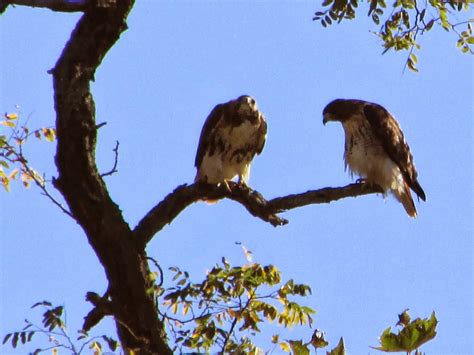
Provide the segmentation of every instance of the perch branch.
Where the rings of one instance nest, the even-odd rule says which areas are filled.
[[[277,214],[295,208],[313,204],[329,203],[343,198],[383,192],[381,188],[376,186],[372,187],[362,183],[356,183],[338,188],[324,188],[317,190],[311,190],[303,193],[284,196],[267,201],[259,192],[233,182],[228,182],[228,188],[224,185],[216,186],[200,184],[184,185],[179,186],[146,214],[133,231],[139,248],[144,248],[157,232],[173,221],[175,217],[191,204],[203,199],[216,199],[229,198],[243,205],[249,213],[276,227],[288,224],[287,220],[277,216]]]

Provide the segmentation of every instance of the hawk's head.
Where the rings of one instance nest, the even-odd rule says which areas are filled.
[[[238,98],[235,101],[237,112],[240,114],[247,115],[251,115],[258,111],[258,108],[255,100],[250,96],[246,95],[243,95]]]
[[[343,122],[350,118],[358,109],[363,109],[364,103],[363,101],[357,100],[336,99],[331,102],[324,108],[323,113],[323,125],[330,121],[338,121]]]

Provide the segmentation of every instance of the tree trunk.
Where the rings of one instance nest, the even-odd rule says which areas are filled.
[[[135,242],[133,234],[117,206],[110,197],[105,184],[97,169],[95,158],[95,150],[97,130],[95,119],[95,107],[90,88],[90,81],[93,80],[95,71],[108,51],[126,28],[126,18],[133,5],[133,0],[108,1],[98,1],[87,10],[79,21],[53,71],[57,137],[57,150],[55,159],[59,174],[55,184],[65,198],[74,217],[84,230],[90,243],[104,268],[109,282],[109,290],[112,312],[116,322],[119,337],[125,351],[136,350],[141,354],[172,354],[168,346],[163,324],[158,318],[156,305],[152,294],[148,293],[149,281],[148,276],[149,270],[145,251]]]

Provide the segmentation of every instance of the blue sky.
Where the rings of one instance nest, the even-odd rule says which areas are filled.
[[[222,201],[215,205],[193,204],[151,241],[146,251],[165,267],[176,265],[189,272],[197,282],[223,255],[236,265],[245,263],[240,247],[234,244],[240,242],[253,252],[256,263],[276,265],[287,279],[310,284],[314,294],[302,302],[316,309],[313,326],[324,331],[332,347],[342,335],[350,354],[372,354],[382,331],[397,321],[397,314],[409,307],[413,317],[427,317],[434,309],[439,321],[437,339],[421,348],[429,354],[470,354],[473,350],[472,238],[473,234],[473,73],[472,58],[455,49],[455,37],[438,27],[421,39],[418,74],[402,71],[406,53],[381,55],[381,48],[363,9],[358,20],[325,29],[310,19],[318,5],[311,1],[288,2],[164,2],[138,1],[129,17],[129,29],[102,62],[92,87],[96,102],[98,122],[108,122],[99,132],[97,155],[99,168],[106,172],[113,166],[115,140],[120,141],[119,173],[107,178],[110,195],[120,206],[127,221],[133,228],[143,215],[179,184],[192,182],[195,172],[193,163],[202,123],[215,105],[243,94],[253,95],[268,120],[268,138],[263,154],[255,159],[249,184],[268,198],[330,186],[342,186],[354,180],[345,172],[342,158],[344,136],[340,124],[322,125],[322,109],[333,98],[357,98],[378,102],[390,110],[400,122],[413,153],[427,202],[417,204],[419,218],[410,220],[394,197],[366,196],[296,209],[284,214],[291,224],[276,229],[250,216],[243,207],[231,201]],[[80,227],[33,188],[26,190],[17,183],[10,193],[0,192],[0,335],[22,328],[24,318],[37,319],[29,307],[43,298],[66,306],[69,329],[79,329],[90,306],[84,300],[86,291],[105,292],[105,275]],[[31,128],[54,125],[52,81],[46,70],[53,67],[79,16],[18,7],[8,9],[0,19],[1,111],[10,112],[18,105]],[[31,142],[26,149],[31,165],[48,176],[55,176],[54,143]],[[311,330],[285,330],[275,326],[283,338],[310,337]],[[39,343],[14,351],[9,347],[0,347],[0,353],[23,353],[34,350]],[[97,329],[97,334],[113,331],[113,322],[105,321]]]

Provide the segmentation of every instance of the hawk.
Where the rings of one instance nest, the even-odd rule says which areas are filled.
[[[210,113],[205,122],[201,133],[195,160],[197,171],[195,182],[202,182],[210,184],[226,183],[237,175],[239,184],[248,184],[251,163],[254,156],[262,152],[266,139],[267,125],[263,115],[259,110],[256,102],[251,96],[243,95],[234,100],[216,106]]]
[[[399,125],[393,116],[383,107],[375,103],[352,99],[336,99],[328,104],[323,111],[323,123],[325,124],[330,121],[341,121],[345,134],[345,150],[344,155],[345,165],[351,173],[355,173],[368,183],[380,186],[386,192],[392,192],[401,203],[410,217],[417,217],[417,212],[411,194],[410,189],[414,191],[424,202],[427,198],[417,179],[417,173],[410,150]]]

